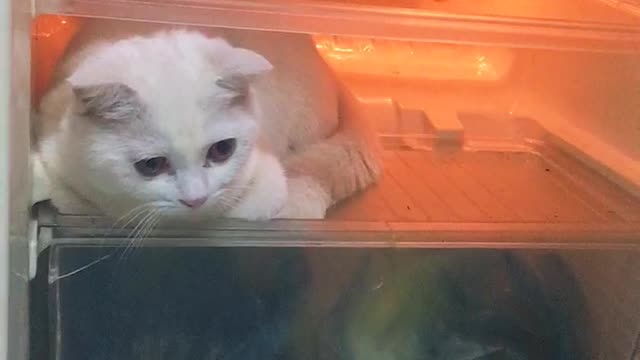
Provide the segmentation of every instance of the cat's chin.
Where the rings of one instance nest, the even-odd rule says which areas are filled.
[[[215,206],[205,206],[201,208],[195,209],[188,208],[184,206],[176,204],[175,206],[162,211],[162,222],[163,226],[170,225],[180,226],[189,225],[205,224],[213,219],[219,218],[223,216],[224,212],[220,209],[216,209]]]

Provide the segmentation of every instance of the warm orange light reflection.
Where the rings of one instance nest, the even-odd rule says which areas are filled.
[[[69,17],[54,15],[41,15],[36,18],[32,25],[32,99],[33,103],[37,103],[40,97],[46,90],[49,85],[55,67],[62,56],[72,38],[78,31],[81,23],[79,19]]]
[[[459,45],[391,41],[387,40],[376,40],[319,35],[315,36],[316,46],[323,57],[337,72],[368,75],[391,76],[405,78],[433,80],[457,80],[496,81],[501,79],[509,72],[513,59],[513,54],[509,49]]]

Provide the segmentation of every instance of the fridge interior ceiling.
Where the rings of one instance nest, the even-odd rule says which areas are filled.
[[[460,1],[406,1],[402,2],[378,1],[340,2],[309,1],[203,0],[180,1],[64,0],[48,0],[36,2],[37,13],[59,13],[71,15],[166,22],[196,25],[222,26],[254,29],[302,32],[452,43],[471,43],[518,47],[612,51],[637,51],[640,46],[640,17],[633,14],[638,7],[607,1],[581,0],[577,3],[529,0],[525,2],[485,1],[469,6]]]

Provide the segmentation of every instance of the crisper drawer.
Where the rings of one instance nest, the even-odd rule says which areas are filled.
[[[406,248],[311,247],[213,246],[193,246],[166,239],[142,248],[113,247],[113,240],[98,246],[71,242],[52,246],[40,257],[40,272],[32,285],[32,358],[36,358],[69,359],[171,360],[178,359],[495,359],[627,359],[634,351],[636,332],[628,327],[638,320],[636,312],[630,311],[639,300],[637,277],[627,271],[636,269],[638,254],[619,251],[518,251],[479,249],[449,250]]]
[[[48,326],[32,329],[34,341],[49,342],[54,359],[168,359],[580,359],[588,358],[588,345],[601,345],[612,341],[608,335],[594,331],[599,324],[592,321],[585,289],[560,255],[550,252],[514,252],[494,250],[433,250],[423,249],[299,247],[193,247],[171,244],[132,249],[74,244],[54,245],[44,255],[42,271],[34,286],[48,296],[37,300],[33,314],[37,319],[48,311]]]
[[[482,235],[482,228],[454,230],[454,226],[409,234],[350,223],[325,224],[303,221],[278,221],[269,223],[223,222],[188,228],[161,226],[148,233],[138,227],[122,228],[100,217],[56,215],[45,205],[39,207],[41,249],[37,275],[31,286],[31,334],[32,358],[75,359],[541,359],[623,359],[637,351],[635,342],[638,304],[638,248],[628,243],[598,242],[593,239],[611,237],[611,233],[598,235],[595,229],[589,243],[525,242],[523,236],[541,237],[539,233],[511,229]],[[144,242],[135,234],[145,232]]]

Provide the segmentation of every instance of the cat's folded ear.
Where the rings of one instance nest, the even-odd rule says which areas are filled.
[[[92,85],[75,85],[69,80],[74,95],[76,99],[76,109],[78,113],[89,118],[101,121],[123,121],[138,117],[143,109],[143,107],[135,90],[124,84],[120,83],[111,83]]]
[[[273,67],[270,62],[261,55],[253,51],[241,48],[235,48],[228,46],[217,60],[220,62],[220,72],[219,77],[216,82],[216,85],[224,89],[230,90],[239,96],[245,96],[252,81],[261,75],[271,71]]]

